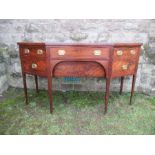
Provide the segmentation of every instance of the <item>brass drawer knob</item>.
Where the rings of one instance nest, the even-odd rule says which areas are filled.
[[[128,65],[122,65],[122,70],[128,70]]]
[[[28,49],[24,49],[24,53],[27,54],[31,53],[30,52],[30,50]]]
[[[33,63],[32,64],[32,69],[36,69],[37,68],[37,64]]]
[[[58,55],[62,56],[65,55],[66,51],[61,49],[62,50],[58,50]]]
[[[38,49],[37,52],[37,54],[41,55],[42,53],[43,55],[43,50],[42,49]]]
[[[135,55],[136,53],[136,51],[134,50],[130,50],[130,54]]]
[[[118,50],[117,52],[117,56],[122,56],[123,55],[123,51],[122,50]]]
[[[93,52],[95,56],[97,56],[101,55],[101,50],[94,50],[94,52]]]

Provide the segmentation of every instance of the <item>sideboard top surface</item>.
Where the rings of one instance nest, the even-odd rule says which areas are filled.
[[[105,43],[101,44],[100,42],[100,44],[96,43],[77,43],[79,44],[75,43],[54,43],[38,42],[18,42],[17,44],[21,46],[87,46],[102,47],[106,46],[113,47],[119,47],[124,46],[122,47],[126,46],[127,47],[140,46],[143,44],[141,43],[112,43],[114,44]]]

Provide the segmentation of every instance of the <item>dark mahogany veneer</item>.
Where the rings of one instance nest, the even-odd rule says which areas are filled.
[[[53,110],[52,91],[52,82],[51,77],[105,77],[106,81],[105,106],[105,114],[107,110],[109,94],[110,81],[114,78],[121,77],[120,94],[122,93],[124,77],[127,76],[132,75],[133,78],[132,83],[131,91],[130,104],[133,96],[135,83],[138,64],[141,48],[142,44],[138,43],[101,44],[59,44],[41,43],[21,42],[18,43],[21,62],[23,79],[24,89],[26,100],[26,104],[28,104],[27,88],[26,83],[26,74],[34,75],[35,79],[36,86],[36,90],[38,93],[38,80],[37,76],[43,76],[48,78],[48,90],[50,102],[50,112],[54,111]]]

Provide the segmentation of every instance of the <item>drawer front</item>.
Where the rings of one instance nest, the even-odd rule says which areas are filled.
[[[121,60],[123,61],[116,60],[118,61],[114,61],[112,64],[112,77],[118,77],[122,76],[131,75],[135,73],[136,65],[138,64],[134,63],[136,62],[130,61]]]
[[[47,67],[46,62],[45,60],[29,59],[30,60],[24,59],[22,59],[23,71],[28,73],[42,75],[46,75],[47,71]]]
[[[139,57],[139,48],[137,47],[129,48],[125,48],[121,47],[123,48],[115,48],[114,51],[114,57],[113,55],[114,60],[119,60],[123,59],[124,61],[124,59],[129,60],[137,60]]]
[[[42,58],[46,57],[46,52],[44,47],[23,47],[20,52],[21,52],[21,57],[25,58],[28,57],[32,58],[33,57],[38,57]]]
[[[50,54],[52,58],[64,59],[65,58],[74,58],[72,59],[76,58],[81,59],[93,58],[97,59],[97,58],[101,59],[99,58],[107,59],[109,58],[109,54],[110,54],[109,48],[102,48],[86,47],[60,47],[62,48],[58,47],[55,47],[50,49]]]

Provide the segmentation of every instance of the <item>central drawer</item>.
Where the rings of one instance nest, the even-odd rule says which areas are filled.
[[[56,58],[61,59],[68,58],[87,59],[92,58],[96,59],[99,58],[99,59],[103,58],[101,59],[108,59],[110,54],[110,51],[108,47],[100,48],[102,47],[96,48],[98,47],[54,47],[50,49],[50,52],[51,58]]]

